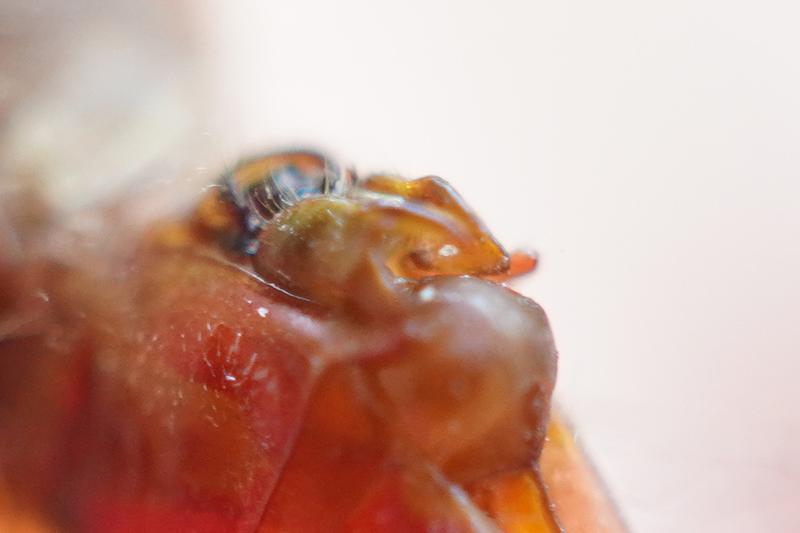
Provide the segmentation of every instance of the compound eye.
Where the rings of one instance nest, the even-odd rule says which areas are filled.
[[[258,235],[268,222],[279,213],[307,197],[331,195],[341,196],[351,189],[356,180],[354,172],[347,170],[342,171],[335,162],[321,153],[305,150],[276,152],[243,161],[220,177],[220,187],[205,199],[198,214],[203,224],[212,230],[231,248],[250,255],[255,254],[258,248]]]
[[[305,198],[330,194],[339,195],[347,191],[355,180],[351,171],[343,172],[331,159],[319,153],[310,151],[292,151],[275,153],[243,162],[222,178],[238,208],[244,213],[246,232],[256,232],[277,214]]]

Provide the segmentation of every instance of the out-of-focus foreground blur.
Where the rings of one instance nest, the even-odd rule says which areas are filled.
[[[242,155],[265,147],[305,144],[322,146],[363,171],[392,170],[411,177],[434,173],[451,180],[503,242],[539,250],[541,267],[521,288],[548,310],[562,357],[557,396],[634,531],[798,531],[800,523],[796,502],[800,486],[800,413],[794,380],[800,371],[800,159],[799,7],[789,1],[725,2],[718,0],[663,2],[440,2],[205,2],[30,2],[3,0],[0,17],[0,195],[31,181],[41,182],[49,201],[65,213],[136,186],[161,200],[194,190]]]

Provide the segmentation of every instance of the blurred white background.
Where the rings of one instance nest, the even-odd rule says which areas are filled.
[[[412,177],[434,173],[449,179],[509,247],[533,247],[541,253],[541,268],[519,287],[548,310],[562,356],[558,396],[634,532],[800,532],[800,397],[797,386],[800,366],[800,3],[774,0],[561,1],[275,1],[144,2],[83,0],[73,2],[4,0],[0,20],[0,175],[37,175],[47,183],[52,202],[75,205],[112,189],[111,182],[151,180],[160,196],[165,179],[179,175],[188,183],[209,179],[244,153],[281,145],[312,144],[328,149],[363,172],[390,170]]]
[[[796,383],[800,368],[800,7],[796,2],[714,0],[566,2],[308,1],[214,2],[205,11],[204,43],[217,93],[217,122],[209,131],[221,167],[249,148],[310,142],[328,148],[363,171],[392,170],[413,177],[435,172],[453,182],[505,243],[539,249],[542,267],[521,288],[548,309],[562,355],[558,396],[635,532],[800,532],[800,409]]]

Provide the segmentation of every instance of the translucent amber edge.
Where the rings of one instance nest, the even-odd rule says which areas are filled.
[[[540,460],[540,471],[549,501],[562,528],[568,533],[621,533],[629,530],[609,492],[586,454],[574,437],[575,433],[562,414],[554,412],[548,427],[547,437]]]

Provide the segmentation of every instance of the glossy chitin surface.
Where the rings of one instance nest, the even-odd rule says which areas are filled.
[[[508,256],[447,183],[435,177],[409,181],[384,176],[346,185],[313,153],[288,153],[275,160],[252,160],[228,175],[225,187],[212,190],[192,214],[177,222],[157,223],[136,240],[107,233],[108,245],[77,244],[66,252],[50,253],[47,247],[3,256],[0,267],[0,504],[10,524],[33,531],[125,532],[504,531],[552,532],[570,521],[567,515],[593,512],[584,499],[564,496],[564,476],[551,495],[542,476],[569,475],[578,455],[561,455],[540,467],[556,370],[556,353],[545,314],[537,304],[494,281],[533,265],[531,258]],[[293,171],[279,188],[275,176],[284,171]],[[595,491],[589,476],[580,482]]]

